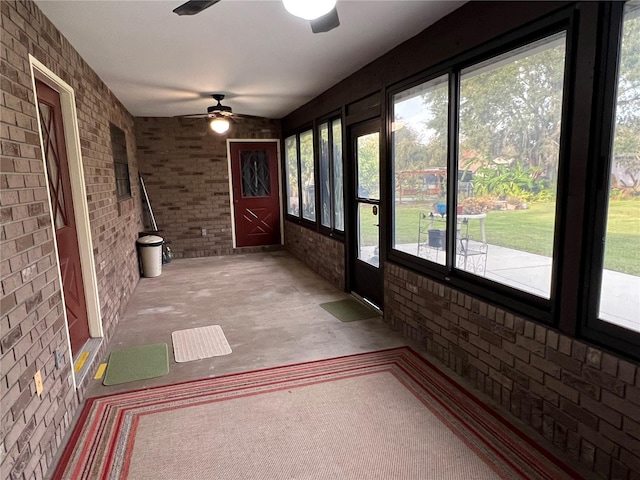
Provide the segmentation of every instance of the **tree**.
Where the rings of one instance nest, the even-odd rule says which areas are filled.
[[[640,185],[640,3],[630,4],[625,14],[619,70],[619,79],[617,88],[616,121],[613,154],[615,163],[624,169],[627,176],[631,181],[631,185],[626,185],[621,181],[624,186],[636,188]]]

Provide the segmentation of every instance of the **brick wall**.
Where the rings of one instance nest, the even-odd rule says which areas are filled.
[[[139,190],[133,181],[133,199],[117,202],[110,138],[109,121],[126,132],[132,179],[137,177],[135,138],[133,132],[133,119],[68,42],[32,2],[1,1],[0,59],[1,101],[0,137],[2,154],[0,168],[0,217],[2,222],[0,276],[1,281],[0,350],[0,479],[35,479],[43,477],[78,407],[78,398],[72,386],[71,361],[67,352],[67,339],[53,239],[43,163],[39,146],[38,125],[28,59],[29,52],[75,90],[78,120],[102,321],[107,337],[112,333],[118,317],[138,281],[135,239],[140,226]],[[44,391],[41,399],[34,393],[33,376],[38,369],[43,373]],[[53,352],[56,348],[65,352],[64,364],[56,370]]]
[[[345,252],[343,243],[289,221],[285,221],[285,248],[294,256],[303,262],[309,267],[338,288],[344,290],[345,286]]]
[[[424,345],[428,352],[466,380],[467,384],[489,396],[506,410],[534,428],[571,458],[584,464],[605,478],[640,479],[640,373],[637,365],[498,308],[388,262],[385,266],[385,321],[408,337]]]
[[[226,137],[222,137],[209,133],[204,120],[188,120],[171,118],[145,117],[135,119],[140,173],[143,178],[158,226],[176,258],[184,258],[222,255],[234,253],[233,247]],[[280,121],[261,119],[248,119],[235,124],[228,137],[242,139],[271,139],[280,137]],[[202,235],[202,228],[207,229],[207,236]]]

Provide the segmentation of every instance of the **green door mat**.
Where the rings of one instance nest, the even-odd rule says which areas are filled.
[[[353,299],[347,299],[343,300],[319,304],[321,307],[343,322],[348,322],[372,318],[378,317],[379,313],[375,310]]]
[[[119,384],[162,376],[167,374],[169,370],[168,348],[166,343],[159,343],[125,348],[113,351],[110,355],[106,372],[103,382],[105,386]]]

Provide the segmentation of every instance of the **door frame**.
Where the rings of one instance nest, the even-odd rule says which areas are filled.
[[[60,95],[61,109],[67,152],[73,209],[76,226],[86,304],[90,338],[104,337],[104,333],[101,313],[93,247],[91,232],[82,158],[79,131],[76,110],[75,96],[74,89],[29,53],[30,72],[34,99],[34,106],[37,112],[37,95],[35,82],[36,78],[57,91]],[[54,247],[57,265],[58,282],[62,287],[62,279],[56,239],[53,234]],[[52,209],[47,170],[45,165],[44,174],[46,179],[47,199],[49,206],[49,213],[52,217]],[[68,321],[65,308],[63,313],[67,335],[69,358],[73,359],[68,331]],[[45,160],[44,155],[45,150],[42,144],[42,133],[40,123],[37,121],[43,164]],[[71,368],[74,385],[76,388],[75,369]],[[64,305],[64,292],[61,286],[60,291]],[[51,217],[51,226],[55,222]]]
[[[282,215],[283,209],[283,201],[281,175],[281,164],[280,159],[281,155],[279,139],[270,138],[262,139],[256,139],[228,138],[226,142],[227,150],[227,158],[230,204],[232,240],[234,249],[238,248],[236,235],[235,220],[234,196],[232,168],[231,147],[231,143],[275,143],[276,147],[277,174],[278,188],[279,214],[280,228],[280,245],[284,245],[284,216]]]
[[[356,165],[354,159],[354,140],[353,135],[358,133],[358,130],[370,130],[379,132],[379,163],[380,199],[378,204],[379,226],[379,270],[382,284],[380,293],[381,297],[380,305],[376,305],[380,312],[384,311],[384,263],[386,259],[387,245],[387,234],[386,225],[387,219],[386,208],[387,204],[386,197],[386,169],[384,131],[381,117],[376,116],[367,120],[350,124],[345,126],[346,132],[343,132],[345,140],[342,144],[347,146],[344,159],[345,185],[345,211],[346,215],[345,230],[345,284],[346,290],[357,297],[362,298],[358,293],[353,291],[355,283],[355,263],[358,259],[356,250],[357,244],[358,214],[357,210],[358,206],[356,199],[357,178]]]

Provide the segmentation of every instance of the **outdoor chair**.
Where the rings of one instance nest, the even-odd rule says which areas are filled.
[[[440,258],[444,259],[446,248],[446,216],[440,212],[434,213],[419,212],[417,256],[438,263]],[[455,264],[456,268],[477,274],[485,275],[488,246],[485,240],[475,240],[469,233],[469,218],[460,218],[457,222],[456,249],[456,257]]]

